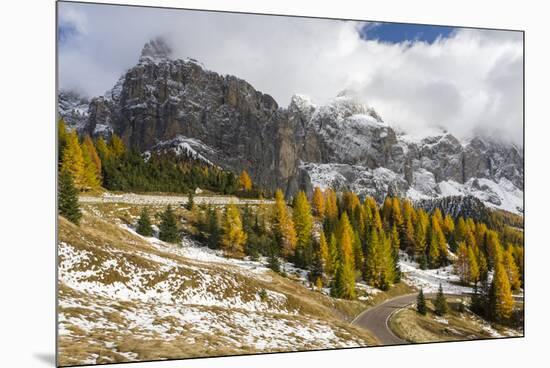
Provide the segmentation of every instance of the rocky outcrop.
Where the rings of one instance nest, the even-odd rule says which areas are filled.
[[[472,191],[483,191],[472,184],[473,179],[488,179],[497,184],[504,180],[523,191],[523,154],[517,147],[479,138],[464,142],[445,132],[419,140],[400,135],[379,116],[375,110],[362,104],[352,91],[344,91],[324,106],[315,106],[307,96],[294,95],[288,108],[280,107],[272,97],[256,90],[246,81],[230,75],[222,75],[205,69],[198,61],[191,59],[171,59],[171,48],[158,38],[145,45],[137,65],[127,71],[106,95],[92,99],[85,114],[75,119],[60,94],[60,113],[82,132],[94,135],[105,135],[115,132],[132,148],[145,151],[168,142],[190,139],[200,142],[197,153],[217,165],[236,172],[246,169],[256,183],[271,189],[283,188],[289,196],[301,189],[311,191],[312,185],[329,186],[354,190],[361,194],[383,198],[388,191],[413,197],[434,197],[448,194],[444,190],[469,183]]]

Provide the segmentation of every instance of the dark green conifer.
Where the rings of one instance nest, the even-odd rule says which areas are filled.
[[[421,288],[417,298],[417,312],[422,315],[426,315],[427,311],[425,298],[422,290]]]
[[[449,308],[445,297],[443,291],[441,283],[440,283],[437,295],[435,301],[434,300],[435,312],[440,316],[442,316],[448,313]]]
[[[144,207],[141,212],[140,217],[137,224],[136,231],[138,234],[149,237],[152,236],[153,232],[150,219],[149,214],[146,207]]]
[[[161,215],[161,222],[159,228],[159,239],[163,241],[173,243],[177,242],[179,238],[179,233],[176,218],[174,213],[170,205],[168,205],[165,211]]]
[[[58,194],[59,192],[58,201],[58,206],[59,214],[74,223],[78,225],[82,215],[78,201],[78,192],[74,184],[73,178],[68,170],[61,170],[59,175]]]
[[[187,210],[192,211],[194,207],[194,191],[192,190],[190,190],[188,194],[188,200],[185,206]]]
[[[206,225],[207,229],[208,237],[207,243],[210,248],[214,249],[218,249],[220,244],[221,236],[221,231],[218,212],[215,208],[210,207],[207,211],[207,218]]]

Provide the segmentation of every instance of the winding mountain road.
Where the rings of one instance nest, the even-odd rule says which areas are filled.
[[[409,342],[400,338],[393,333],[389,326],[389,319],[393,313],[415,302],[418,294],[414,293],[415,294],[409,294],[390,299],[380,304],[366,310],[359,314],[352,322],[352,324],[369,330],[376,336],[382,345],[388,345],[409,344]],[[435,297],[436,293],[427,293],[425,296],[427,300]],[[445,294],[446,297],[465,297],[468,295],[463,295]]]
[[[388,300],[378,305],[368,309],[358,315],[352,322],[352,324],[370,330],[380,342],[381,345],[388,345],[407,344],[410,343],[396,336],[391,330],[388,324],[389,323],[389,319],[394,312],[407,306],[416,300],[417,294],[408,294]]]

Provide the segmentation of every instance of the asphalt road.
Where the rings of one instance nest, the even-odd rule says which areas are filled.
[[[408,344],[409,342],[398,337],[392,332],[389,326],[389,320],[392,314],[398,310],[406,307],[415,302],[418,294],[414,293],[401,296],[388,300],[378,305],[368,309],[359,314],[352,322],[352,324],[369,330],[377,337],[381,345],[387,345]],[[445,294],[445,298],[468,297],[466,294],[459,295],[455,294]],[[435,299],[436,293],[425,293],[425,299]],[[514,296],[515,301],[522,301],[524,296]]]
[[[365,328],[372,332],[379,341],[381,345],[386,345],[407,344],[408,342],[397,337],[391,330],[388,325],[390,316],[396,311],[405,307],[416,301],[417,294],[407,294],[386,301],[378,305],[368,309],[357,316],[352,322],[354,325]]]

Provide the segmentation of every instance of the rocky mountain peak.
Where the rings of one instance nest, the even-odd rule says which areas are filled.
[[[145,44],[141,52],[140,62],[147,61],[152,61],[156,62],[166,60],[170,60],[172,57],[172,49],[164,38],[160,37],[156,37]]]
[[[132,148],[141,151],[172,149],[178,153],[189,155],[235,173],[246,169],[256,184],[271,189],[281,188],[290,197],[300,190],[311,191],[312,186],[334,187],[340,190],[352,190],[360,195],[370,195],[381,201],[388,193],[417,200],[436,199],[452,196],[474,196],[490,207],[519,213],[523,212],[523,155],[520,149],[485,138],[475,137],[469,141],[461,141],[446,131],[435,129],[416,135],[396,133],[356,91],[344,90],[326,103],[317,105],[307,96],[295,94],[287,108],[280,107],[272,97],[257,90],[246,81],[230,75],[222,75],[207,69],[194,59],[178,59],[173,57],[172,49],[163,38],[155,38],[144,45],[139,64],[128,70],[105,95],[87,101],[70,94],[59,93],[59,112],[69,127],[94,136],[117,134]]]

